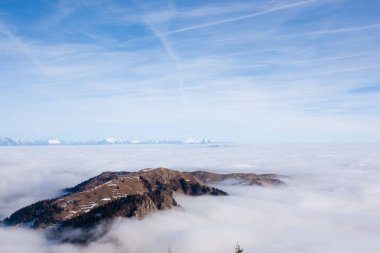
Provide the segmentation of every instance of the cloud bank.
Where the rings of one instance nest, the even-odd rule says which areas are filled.
[[[132,219],[117,219],[104,237],[86,246],[77,246],[69,244],[57,244],[46,239],[42,232],[16,228],[0,228],[0,252],[49,252],[60,253],[83,252],[126,252],[130,253],[155,252],[233,252],[233,246],[238,241],[247,252],[356,252],[377,252],[380,248],[380,243],[377,237],[380,232],[380,188],[377,181],[379,177],[379,145],[352,146],[348,145],[303,145],[255,146],[233,145],[214,147],[199,146],[141,145],[142,146],[50,147],[2,147],[0,154],[0,214],[3,218],[19,208],[38,200],[55,196],[63,187],[70,186],[106,170],[136,170],[147,167],[165,166],[183,170],[194,170],[201,169],[217,171],[273,172],[289,176],[286,180],[288,186],[277,188],[218,186],[232,194],[227,197],[198,197],[176,196],[182,207],[154,213],[139,221]]]

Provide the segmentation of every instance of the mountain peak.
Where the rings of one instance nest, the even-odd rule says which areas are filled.
[[[110,220],[115,217],[135,217],[139,219],[156,210],[169,209],[178,205],[173,196],[174,192],[191,196],[210,195],[228,195],[226,192],[208,185],[208,183],[217,183],[226,180],[233,180],[237,183],[251,185],[279,185],[284,183],[273,174],[260,175],[252,173],[243,173],[221,174],[203,171],[189,172],[183,172],[161,167],[156,168],[148,168],[135,172],[127,172],[123,171],[117,172],[106,171],[75,186],[65,190],[66,194],[58,198],[40,201],[17,211],[3,221],[4,226],[27,226],[33,228],[53,228],[57,231],[73,228],[87,228],[92,227],[102,221]]]
[[[50,145],[58,145],[63,143],[58,139],[50,139],[46,141],[48,142],[47,143]]]

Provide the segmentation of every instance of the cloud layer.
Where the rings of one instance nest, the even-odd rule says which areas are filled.
[[[380,205],[378,200],[380,196],[379,177],[379,145],[352,146],[348,145],[306,145],[254,146],[234,145],[217,147],[164,145],[139,146],[65,147],[32,147],[0,148],[0,213],[3,218],[22,206],[44,198],[53,197],[63,187],[70,186],[106,170],[136,170],[147,167],[165,166],[183,170],[201,169],[219,171],[273,172],[289,176],[286,187],[272,188],[219,186],[232,194],[227,197],[196,197],[176,196],[182,207],[155,213],[140,221],[132,219],[117,219],[108,234],[96,242],[84,247],[67,244],[56,244],[46,239],[42,233],[18,228],[0,228],[0,252],[49,252],[60,253],[83,252],[126,252],[130,253],[155,252],[189,252],[233,252],[233,246],[237,241],[249,252],[350,252],[376,252],[380,247],[377,237],[380,232]]]

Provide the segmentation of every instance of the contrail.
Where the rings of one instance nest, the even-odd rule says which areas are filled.
[[[156,30],[153,26],[150,26],[150,28],[160,41],[161,42],[170,58],[174,61],[179,77],[179,86],[181,94],[181,98],[183,103],[185,106],[186,108],[186,98],[184,88],[183,65],[182,67],[182,65],[176,54],[174,52],[170,45],[163,35]]]
[[[229,23],[246,19],[271,13],[283,10],[288,9],[294,8],[309,4],[313,2],[316,2],[316,0],[307,0],[305,1],[299,2],[287,5],[285,5],[266,10],[249,14],[233,18],[225,19],[217,21],[201,24],[187,27],[171,31],[166,34],[172,34],[184,32],[214,26]]]
[[[186,97],[185,91],[184,88],[184,84],[183,67],[180,61],[180,60],[175,53],[165,37],[166,34],[164,34],[158,31],[149,19],[147,15],[146,14],[145,19],[144,24],[149,28],[158,39],[160,41],[169,57],[172,59],[175,64],[178,75],[178,86],[179,86],[182,103],[185,109],[187,108]],[[141,3],[134,1],[136,5],[142,7],[145,13],[147,8],[143,5],[141,5]]]

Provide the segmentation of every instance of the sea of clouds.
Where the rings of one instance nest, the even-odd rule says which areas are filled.
[[[160,166],[186,171],[205,170],[220,172],[238,172],[276,173],[285,176],[286,187],[259,187],[218,185],[231,194],[226,197],[203,196],[199,197],[175,196],[181,207],[153,213],[142,220],[118,218],[104,237],[86,246],[56,243],[48,240],[42,232],[18,228],[0,228],[0,253],[28,252],[51,253],[91,252],[124,253],[194,253],[232,253],[237,241],[247,253],[293,253],[380,252],[380,145],[223,145],[217,146],[195,145],[121,145],[117,146],[68,146],[46,147],[0,147],[0,220],[18,209],[39,200],[57,196],[63,188],[74,185],[107,170],[114,171],[126,170],[131,171]]]

